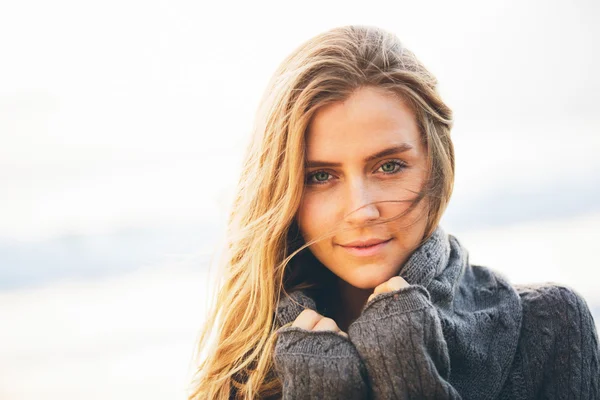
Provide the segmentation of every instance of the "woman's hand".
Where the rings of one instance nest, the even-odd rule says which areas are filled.
[[[282,383],[282,400],[314,399],[318,398],[329,399],[363,400],[368,398],[367,375],[365,367],[356,349],[349,339],[347,334],[341,331],[334,321],[321,315],[312,309],[306,309],[299,313],[291,325],[288,323],[277,331],[277,339],[273,354],[276,371]]]
[[[296,327],[310,331],[331,331],[342,335],[347,338],[348,336],[345,332],[341,331],[334,320],[323,316],[311,309],[304,309],[298,316],[293,323],[291,327]]]
[[[461,399],[460,393],[449,383],[450,359],[438,312],[431,302],[429,293],[426,288],[418,284],[411,285],[399,276],[392,278],[377,287],[359,317],[349,327],[348,332],[350,340],[358,352],[367,370],[369,386],[374,400],[383,399],[401,399],[430,398]]]
[[[367,303],[371,301],[376,295],[380,294],[394,291],[410,286],[401,276],[395,276],[387,281],[379,285],[375,288],[373,293],[369,297]]]

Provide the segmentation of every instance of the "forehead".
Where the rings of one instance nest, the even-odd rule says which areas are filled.
[[[411,109],[399,96],[381,89],[370,87],[365,87],[357,90],[346,100],[333,103],[320,108],[313,117],[309,125],[306,138],[307,159],[312,160],[316,159],[326,161],[340,161],[367,156],[387,147],[407,143],[413,146],[413,153],[422,151],[421,139],[417,122]]]

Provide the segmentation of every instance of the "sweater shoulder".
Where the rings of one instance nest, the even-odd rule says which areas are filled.
[[[558,335],[563,336],[567,334],[580,336],[583,330],[593,329],[595,324],[587,303],[583,297],[573,289],[564,285],[553,283],[545,283],[543,284],[515,285],[516,290],[520,296],[523,310],[522,329],[522,335],[533,336],[534,340],[547,339],[553,339]]]
[[[523,311],[519,347],[519,362],[525,381],[531,384],[530,388],[536,396],[548,396],[553,397],[557,394],[576,393],[584,388],[596,393],[597,388],[598,354],[598,339],[594,321],[585,299],[573,289],[564,285],[552,283],[530,285],[514,285],[521,298]]]
[[[521,299],[523,310],[523,316],[529,320],[538,318],[551,319],[556,319],[556,322],[577,322],[581,313],[590,314],[589,308],[584,298],[577,292],[573,289],[565,285],[553,283],[545,283],[541,284],[515,285],[515,288]],[[577,309],[578,313],[569,312]]]

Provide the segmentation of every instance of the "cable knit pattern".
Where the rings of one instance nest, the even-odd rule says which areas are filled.
[[[336,333],[327,331],[312,332],[293,327],[287,327],[279,330],[274,359],[277,371],[282,380],[283,392],[283,399],[364,399],[367,395],[367,388],[364,377],[364,367],[354,347],[348,339]]]
[[[397,291],[378,295],[365,305],[359,318],[350,325],[347,338],[331,332],[310,332],[295,328],[280,328],[274,355],[277,372],[284,386],[283,399],[460,399],[600,399],[599,386],[600,376],[598,339],[593,319],[585,301],[571,289],[559,285],[512,286],[500,275],[487,268],[469,264],[467,252],[456,239],[438,227],[430,239],[414,252],[399,273],[411,286]],[[302,291],[281,300],[277,314],[277,322],[282,325],[292,321],[305,308],[317,309],[317,304]]]
[[[572,399],[600,399],[600,385],[599,344],[593,318],[585,301],[573,290],[560,285],[545,284],[543,285],[520,285],[516,286],[523,303],[523,321],[522,332],[510,380],[513,386],[508,386],[503,390],[504,398],[510,399],[533,398]]]
[[[283,399],[365,399],[368,393],[367,389],[365,368],[354,346],[348,339],[337,333],[326,331],[312,332],[286,325],[294,321],[299,314],[306,308],[316,310],[316,305],[313,299],[298,291],[281,299],[279,304],[276,319],[279,328],[277,332],[278,336],[274,352],[274,361],[276,370],[282,380],[283,394]]]
[[[373,300],[363,312],[362,316],[350,326],[350,337],[367,367],[373,399],[449,398],[460,398],[459,394],[447,381],[450,370],[450,363],[446,343],[443,337],[440,321],[425,289],[417,284],[399,291],[380,296]]]

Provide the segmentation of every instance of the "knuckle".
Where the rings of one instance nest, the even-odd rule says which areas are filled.
[[[335,322],[330,318],[323,318],[315,325],[314,330],[336,330],[337,326]]]
[[[407,286],[407,282],[401,277],[400,276],[396,276],[390,280],[390,284],[393,286],[394,290],[400,289],[401,288]]]
[[[309,309],[304,309],[299,315],[298,317],[317,317],[318,315],[318,314],[315,310]]]
[[[315,311],[311,309],[305,309],[299,314],[294,323],[294,326],[298,326],[307,329],[309,329],[317,323],[323,317]]]

